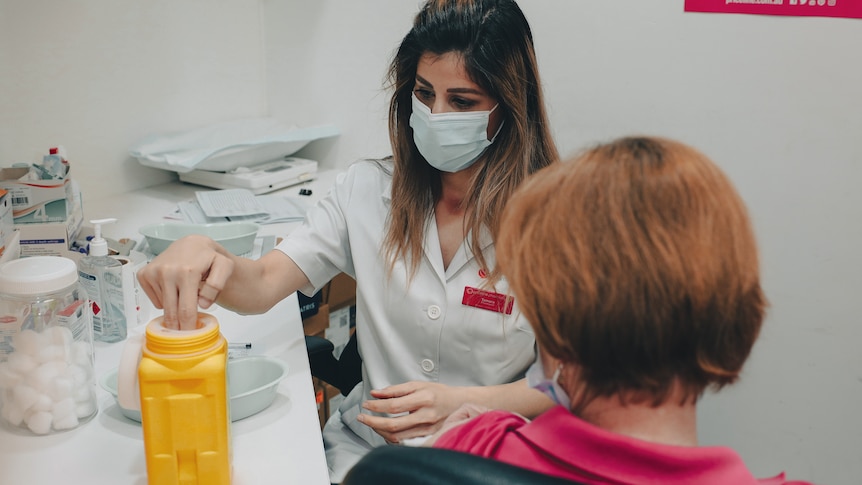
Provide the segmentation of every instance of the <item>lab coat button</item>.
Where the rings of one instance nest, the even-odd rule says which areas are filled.
[[[441,315],[442,311],[440,307],[436,305],[432,305],[428,307],[427,312],[428,317],[434,320],[438,319]]]
[[[421,361],[421,366],[424,372],[429,372],[433,371],[435,366],[433,361],[429,359],[425,359]]]

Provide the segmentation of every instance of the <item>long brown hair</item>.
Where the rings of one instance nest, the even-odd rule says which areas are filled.
[[[531,31],[522,11],[513,0],[429,0],[415,18],[413,27],[404,38],[390,66],[389,81],[393,90],[389,112],[389,128],[394,160],[391,209],[384,248],[391,269],[397,259],[404,259],[410,275],[414,273],[421,258],[425,226],[429,222],[441,193],[441,174],[426,162],[415,146],[409,120],[412,111],[411,100],[419,58],[426,53],[439,55],[450,52],[458,53],[470,78],[498,101],[504,116],[504,122],[494,142],[480,157],[466,204],[465,225],[472,235],[470,249],[482,268],[489,270],[491,283],[500,276],[496,268],[488,268],[478,237],[483,226],[488,228],[495,240],[503,207],[513,192],[528,175],[557,160],[558,155],[550,134],[539,78]]]
[[[574,160],[541,171],[520,188],[505,211],[497,245],[498,259],[525,316],[530,321],[542,351],[574,366],[580,388],[574,393],[573,410],[598,397],[617,396],[624,400],[663,402],[677,382],[687,398],[696,399],[708,386],[719,388],[736,380],[761,328],[766,302],[760,286],[756,243],[744,203],[722,171],[704,155],[682,143],[660,138],[630,137],[596,147]]]

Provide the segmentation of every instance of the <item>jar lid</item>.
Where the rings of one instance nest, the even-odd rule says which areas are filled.
[[[218,321],[215,316],[207,313],[198,312],[197,322],[197,328],[189,330],[170,329],[164,326],[164,316],[157,317],[148,323],[146,329],[146,348],[153,353],[173,356],[206,352],[217,346],[221,338]]]
[[[0,292],[7,294],[26,296],[57,292],[74,284],[78,281],[77,266],[71,259],[57,256],[33,256],[10,261],[0,265]]]

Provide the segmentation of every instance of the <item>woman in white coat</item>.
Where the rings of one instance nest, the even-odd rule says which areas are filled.
[[[524,383],[524,372],[535,359],[535,338],[496,267],[494,246],[501,210],[511,194],[528,175],[558,160],[557,151],[550,136],[529,25],[514,0],[429,0],[420,10],[390,65],[392,92],[389,125],[393,156],[385,160],[356,162],[338,178],[330,194],[310,211],[303,226],[290,234],[275,250],[255,261],[236,257],[208,238],[193,235],[178,241],[138,273],[143,288],[156,306],[163,309],[167,324],[185,328],[193,326],[198,306],[206,309],[214,302],[243,313],[264,312],[297,290],[310,296],[341,271],[355,277],[357,284],[356,336],[363,363],[363,382],[357,385],[326,424],[324,438],[331,480],[335,483],[372,447],[428,436],[462,403],[469,402],[533,417],[553,405],[550,400]]]

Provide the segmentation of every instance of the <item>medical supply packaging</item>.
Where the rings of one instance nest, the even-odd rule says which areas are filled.
[[[3,189],[0,189],[0,258],[6,253],[6,249],[11,246],[15,235],[14,230],[14,225],[12,213],[11,197],[7,191]]]
[[[18,230],[21,256],[64,256],[82,226],[83,220],[83,204],[79,186],[71,177],[69,163],[63,158],[58,168],[52,167],[45,162],[28,166],[16,166],[0,169],[0,189],[7,191],[11,206],[14,229]],[[47,159],[55,157],[56,149],[52,149]]]
[[[55,222],[64,222],[68,217],[73,188],[68,172],[61,179],[40,179],[34,177],[32,169],[27,167],[0,168],[0,187],[10,193],[12,203],[14,223],[19,224]]]

